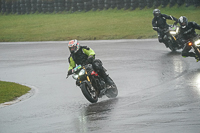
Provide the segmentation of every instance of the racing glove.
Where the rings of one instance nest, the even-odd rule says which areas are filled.
[[[90,55],[87,60],[88,63],[92,64],[92,63],[94,59],[93,55]]]
[[[177,25],[178,23],[178,21],[175,21],[173,25]]]
[[[73,69],[70,69],[68,72],[67,76],[71,75],[72,73],[73,75]]]

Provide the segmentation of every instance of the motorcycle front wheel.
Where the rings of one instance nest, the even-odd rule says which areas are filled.
[[[91,87],[86,83],[82,83],[80,87],[83,94],[88,101],[92,103],[96,103],[98,100],[98,98],[96,94],[96,91],[92,90],[92,87],[91,89],[92,85]]]

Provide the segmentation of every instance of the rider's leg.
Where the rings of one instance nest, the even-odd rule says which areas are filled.
[[[182,56],[185,57],[195,57],[196,59],[195,53],[193,52],[188,52],[191,50],[191,46],[185,45],[184,49],[183,47]]]
[[[158,31],[158,39],[160,43],[164,43],[167,48],[169,47],[167,39],[164,38],[164,34],[161,32],[159,33]]]
[[[99,59],[95,59],[93,62],[93,67],[94,69],[99,75],[100,76],[104,79],[107,85],[112,85],[113,83],[113,82],[110,78],[108,74],[107,75],[101,61]]]

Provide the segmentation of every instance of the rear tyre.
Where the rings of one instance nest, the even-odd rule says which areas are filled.
[[[83,83],[80,87],[83,94],[88,101],[92,103],[96,103],[98,100],[98,98],[96,94],[96,91],[94,91],[90,88],[92,87],[89,87],[87,83]]]
[[[117,97],[118,94],[118,90],[116,85],[113,80],[109,77],[110,79],[110,81],[111,79],[113,83],[112,87],[106,90],[106,93],[105,93],[108,98],[113,98]]]

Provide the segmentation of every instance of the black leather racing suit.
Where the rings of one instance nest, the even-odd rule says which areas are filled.
[[[195,57],[195,53],[191,52],[188,52],[191,50],[191,46],[190,46],[186,44],[185,43],[191,39],[197,36],[196,31],[195,33],[195,29],[199,29],[200,31],[200,25],[196,24],[198,23],[192,22],[188,22],[188,25],[184,28],[180,27],[179,38],[178,36],[178,41],[184,45],[185,44],[185,48],[184,46],[182,53],[182,56],[186,57],[190,56],[191,57]]]
[[[158,39],[161,44],[163,42],[166,46],[167,47],[168,47],[168,43],[166,39],[163,38],[165,34],[164,35],[164,31],[168,29],[169,25],[166,23],[166,19],[177,21],[175,22],[178,23],[178,19],[170,15],[171,16],[169,16],[165,14],[162,14],[158,17],[154,17],[152,21],[153,30],[157,31],[158,35]]]

